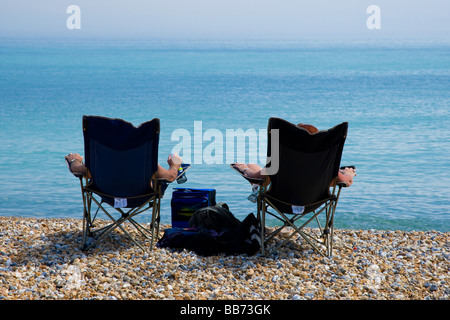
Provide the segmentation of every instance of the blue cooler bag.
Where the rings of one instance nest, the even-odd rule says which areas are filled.
[[[172,196],[171,204],[172,216],[172,228],[188,228],[189,219],[194,213],[197,210],[204,207],[216,205],[216,189],[200,189],[178,188],[174,188]]]

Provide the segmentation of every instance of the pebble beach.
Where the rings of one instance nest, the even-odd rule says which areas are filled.
[[[317,254],[299,238],[290,241],[286,247],[267,257],[240,255],[233,256],[219,255],[207,257],[185,250],[155,248],[145,253],[118,231],[97,246],[87,251],[81,251],[82,219],[52,219],[9,217],[0,217],[0,299],[5,300],[369,300],[448,300],[450,296],[450,232],[429,231],[335,230],[335,244],[332,258],[325,258]],[[162,225],[161,233],[170,226]]]

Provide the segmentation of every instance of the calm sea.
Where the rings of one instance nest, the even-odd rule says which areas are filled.
[[[156,117],[161,119],[160,163],[166,166],[165,159],[179,141],[172,141],[172,132],[190,132],[194,149],[194,123],[201,123],[200,150],[205,151],[210,143],[204,134],[210,129],[223,134],[225,147],[226,129],[265,130],[269,117],[279,117],[295,123],[301,122],[314,124],[320,129],[326,129],[344,121],[349,121],[349,131],[341,164],[356,165],[358,175],[353,186],[343,191],[335,218],[336,228],[450,231],[450,42],[379,42],[375,44],[363,41],[335,42],[303,40],[291,41],[65,41],[0,39],[0,215],[51,218],[82,218],[82,201],[78,180],[68,173],[63,156],[70,152],[83,153],[82,114],[122,118],[136,125]],[[232,212],[240,219],[257,209],[247,198],[251,187],[229,168],[224,152],[222,164],[194,163],[188,174],[188,182],[183,185],[171,184],[162,202],[162,223],[170,223],[170,200],[173,187],[211,188],[217,189],[217,200],[228,203]]]

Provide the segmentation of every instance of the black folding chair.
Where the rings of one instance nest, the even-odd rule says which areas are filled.
[[[261,234],[265,235],[266,213],[278,219],[283,223],[272,232],[263,236],[262,252],[265,256],[265,244],[276,236],[284,228],[288,226],[294,228],[292,234],[279,243],[271,252],[275,251],[294,236],[298,234],[319,253],[324,256],[331,256],[333,247],[333,234],[334,216],[341,189],[345,184],[337,184],[337,177],[348,127],[347,121],[330,129],[311,134],[306,130],[279,118],[270,118],[268,125],[268,149],[267,154],[269,162],[264,170],[269,173],[270,184],[265,188],[261,188],[257,199],[258,211],[258,218],[261,228]],[[311,221],[317,221],[317,228],[308,228]],[[276,140],[271,138],[276,133]]]
[[[94,116],[83,116],[83,128],[85,153],[84,157],[87,170],[87,175],[77,175],[80,180],[84,208],[83,217],[83,249],[85,250],[96,244],[118,227],[136,244],[144,251],[143,242],[150,239],[150,251],[153,247],[153,242],[159,238],[160,202],[163,192],[163,181],[153,179],[158,167],[158,151],[160,127],[160,121],[156,118],[137,127],[123,120]],[[105,214],[112,222],[104,227],[95,228],[95,221],[99,211]],[[151,221],[148,227],[134,219],[137,215],[151,210]],[[128,222],[135,227],[144,238],[144,241],[138,241],[137,237],[133,237],[124,226],[124,222]]]

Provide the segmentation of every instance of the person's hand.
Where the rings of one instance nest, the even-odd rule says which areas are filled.
[[[241,172],[245,177],[246,175],[246,171],[248,170],[248,166],[246,164],[237,162],[231,165],[234,165],[232,166],[238,169],[240,173]]]
[[[167,161],[168,165],[171,166],[175,165],[176,166],[180,166],[182,162],[182,158],[176,153],[172,154],[170,154]]]
[[[356,172],[355,168],[347,167],[343,168],[345,169],[341,169],[345,175],[346,174],[352,176],[352,177],[357,175]]]
[[[75,153],[69,153],[69,154],[65,156],[65,158],[70,164],[71,162],[71,161],[75,159],[81,162],[83,162],[83,157],[77,153],[73,154]]]

